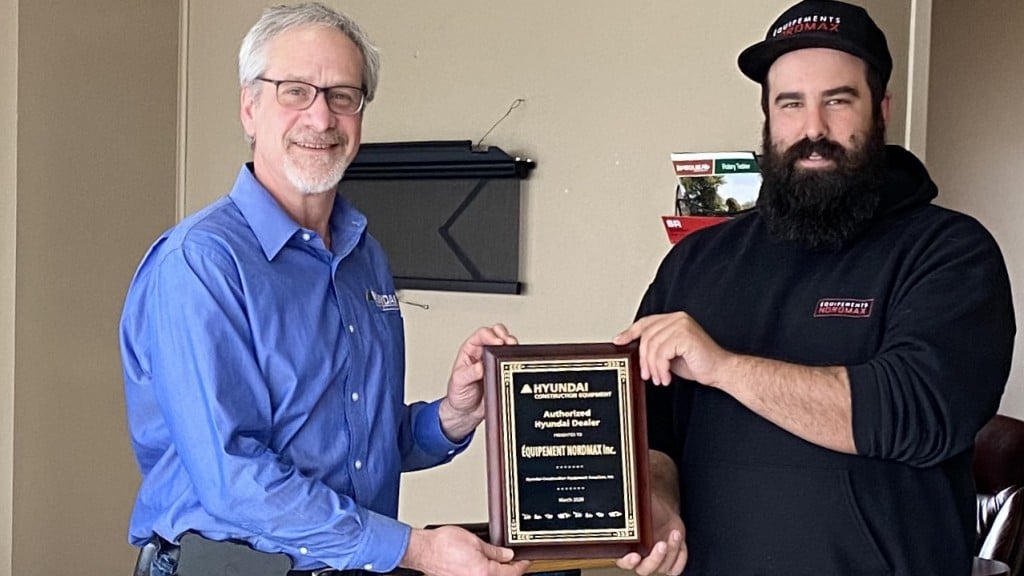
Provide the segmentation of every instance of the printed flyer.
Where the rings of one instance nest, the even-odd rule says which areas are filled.
[[[671,153],[671,161],[677,180],[675,196],[675,212],[673,216],[663,216],[662,220],[670,240],[673,244],[692,232],[721,222],[754,207],[760,190],[761,177],[755,154],[751,152],[696,152],[692,153]]]

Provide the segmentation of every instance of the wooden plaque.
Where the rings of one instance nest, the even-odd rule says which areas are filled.
[[[584,344],[528,345],[486,347],[484,353],[489,519],[489,541],[515,550],[517,559],[612,559],[634,551],[646,555],[652,546],[644,385],[640,377],[636,344],[621,347],[608,343]]]

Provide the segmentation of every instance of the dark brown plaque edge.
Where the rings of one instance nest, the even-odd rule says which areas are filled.
[[[582,343],[541,345],[485,346],[483,354],[488,485],[489,539],[492,544],[514,549],[516,559],[539,560],[572,559],[615,559],[634,551],[646,557],[653,545],[649,488],[649,457],[647,445],[645,386],[639,371],[638,346],[635,342],[621,347],[610,343]],[[504,521],[508,509],[502,480],[505,475],[503,432],[500,401],[500,363],[509,361],[584,360],[624,357],[629,358],[629,392],[632,409],[634,464],[637,510],[638,540],[614,542],[574,539],[569,542],[549,542],[534,544],[509,543]]]

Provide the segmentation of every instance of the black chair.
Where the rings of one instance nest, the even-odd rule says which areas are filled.
[[[1001,561],[1010,567],[1009,576],[1024,576],[1024,421],[998,414],[976,435],[973,471],[977,488],[977,524],[978,538],[975,554],[980,558]]]

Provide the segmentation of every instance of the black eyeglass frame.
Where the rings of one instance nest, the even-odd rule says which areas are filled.
[[[304,81],[296,80],[275,80],[263,77],[255,77],[256,80],[269,83],[275,85],[275,95],[280,105],[286,106],[280,102],[280,85],[287,83],[291,83],[304,85],[312,88],[315,92],[313,97],[305,107],[299,108],[287,108],[299,111],[309,110],[322,92],[329,110],[333,113],[341,115],[352,116],[357,115],[364,109],[366,102],[366,92],[365,88],[346,85],[338,85],[322,87]],[[331,106],[331,102],[328,96],[328,91],[339,88],[351,89],[358,91],[360,95],[360,103],[354,112],[338,112]]]

